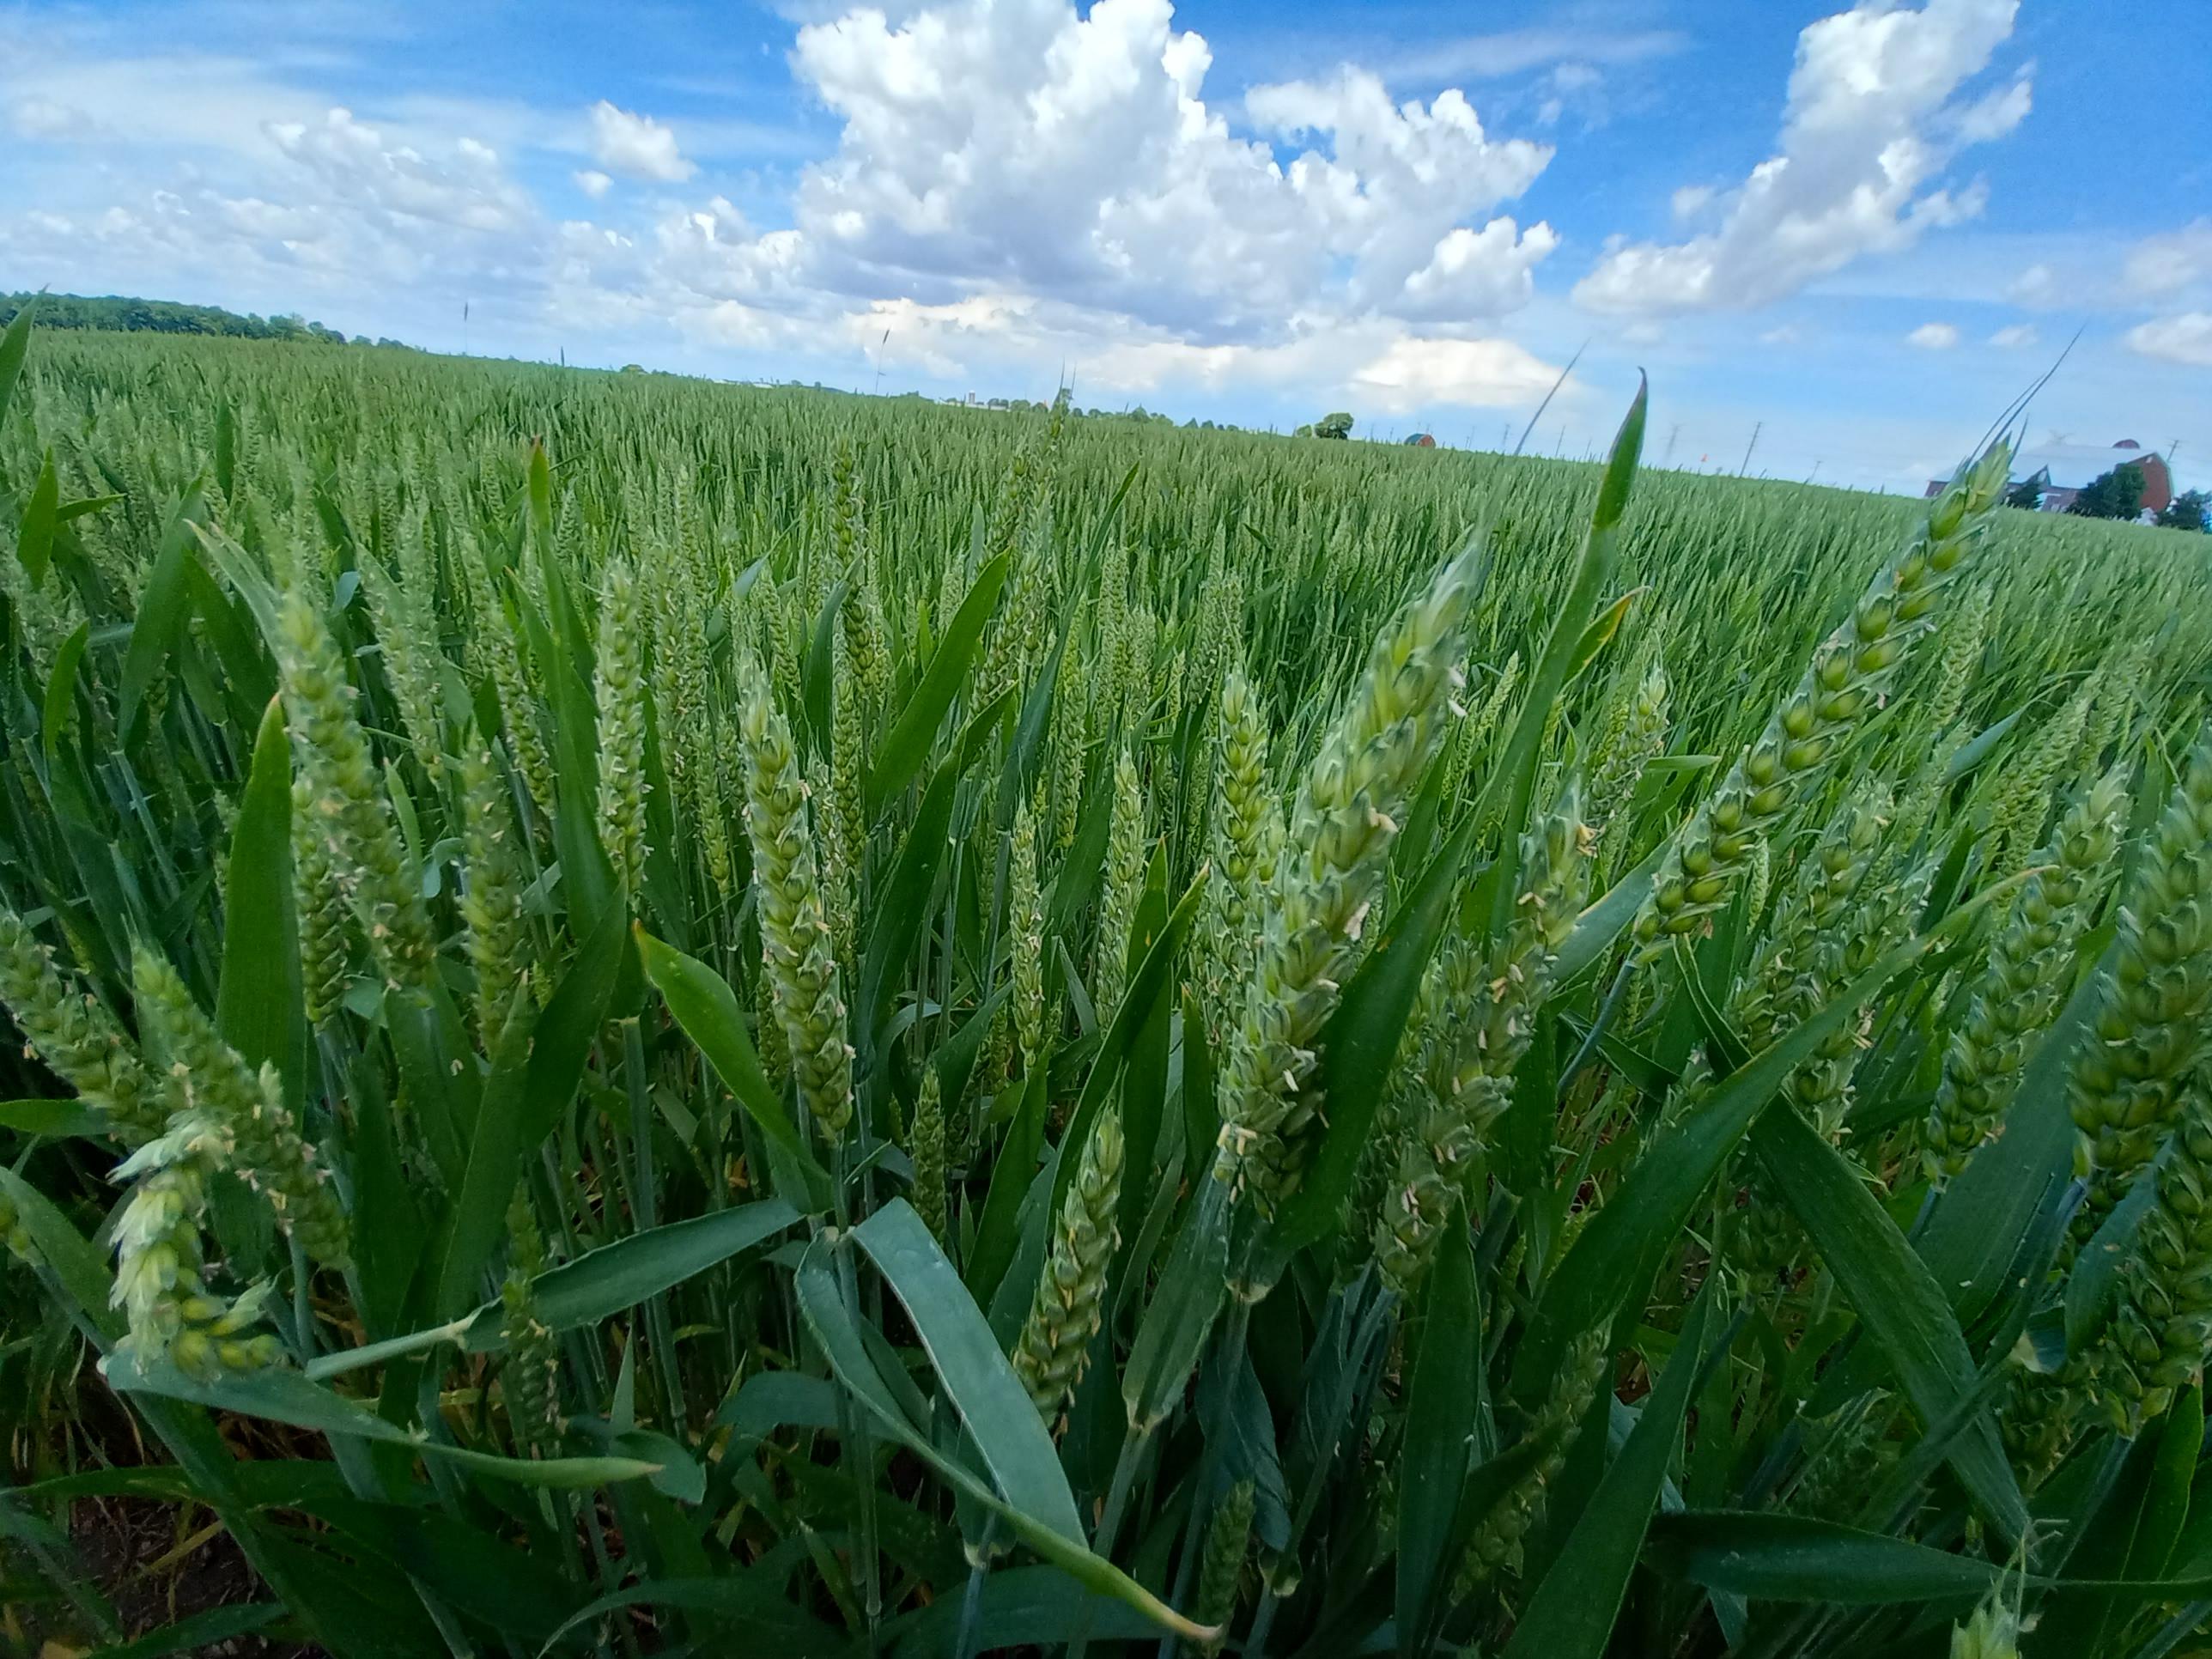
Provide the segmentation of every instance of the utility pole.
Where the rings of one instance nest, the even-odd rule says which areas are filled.
[[[1750,441],[1747,445],[1744,459],[1739,471],[1739,477],[1744,477],[1747,472],[1748,465],[1763,426],[1763,422],[1756,422]]]
[[[1661,465],[1662,469],[1670,465],[1672,456],[1674,452],[1681,424],[1678,422],[1671,425],[1663,458]]]

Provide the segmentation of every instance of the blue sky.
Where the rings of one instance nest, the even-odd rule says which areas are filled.
[[[344,331],[461,349],[489,353],[951,394],[1047,396],[1065,371],[1082,403],[1282,427],[1347,407],[1368,430],[1495,447],[1581,352],[1534,444],[1577,455],[1602,442],[1643,367],[1653,377],[1655,460],[1735,469],[1757,426],[1752,469],[1875,488],[1917,488],[2080,334],[2032,416],[2032,440],[2179,441],[2183,480],[2212,478],[2212,5],[2143,0],[2124,15],[2057,0],[1924,0],[1918,5],[1583,0],[1551,7],[944,0],[872,6],[319,5],[185,0],[181,3],[0,8],[0,286],[126,292],[311,315]]]

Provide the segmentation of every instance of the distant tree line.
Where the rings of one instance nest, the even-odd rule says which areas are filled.
[[[328,344],[370,344],[368,337],[356,337],[350,343],[343,333],[293,313],[273,316],[242,315],[218,307],[133,297],[16,293],[0,297],[0,326],[13,319],[24,305],[38,298],[37,325],[40,328],[204,335]],[[400,345],[396,340],[378,339],[376,345]]]
[[[1173,426],[1176,422],[1167,414],[1147,410],[1141,404],[1119,410],[1095,407],[1085,408],[1071,404],[1067,411],[1070,417],[1104,420],[1116,420]],[[1052,404],[1018,397],[986,398],[982,406],[992,410],[1018,414],[1050,415]],[[1185,426],[1198,426],[1195,421],[1185,421]]]

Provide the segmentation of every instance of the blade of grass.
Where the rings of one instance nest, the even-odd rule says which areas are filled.
[[[1850,1164],[1790,1106],[1768,1110],[1751,1128],[1750,1145],[1893,1369],[1924,1426],[1944,1422],[1959,1401],[1974,1395],[1978,1382],[1972,1357],[1936,1282]],[[1978,1413],[1950,1447],[1949,1460],[1984,1514],[2008,1546],[2018,1542],[2028,1525],[2027,1507],[1993,1422]]]
[[[910,1205],[896,1199],[854,1228],[852,1238],[868,1255],[905,1309],[923,1347],[981,1455],[1007,1500],[1075,1543],[1082,1544],[1085,1535],[1052,1439],[977,1306]]]
[[[121,1393],[153,1395],[313,1431],[333,1437],[351,1437],[392,1444],[528,1486],[590,1488],[651,1475],[659,1466],[629,1457],[514,1458],[481,1452],[412,1434],[353,1401],[322,1388],[299,1372],[274,1368],[251,1373],[227,1374],[205,1383],[186,1376],[165,1358],[143,1365],[126,1352],[108,1355],[102,1366],[110,1385]]]
[[[871,812],[877,811],[924,768],[945,717],[969,673],[985,624],[995,607],[1009,569],[1010,555],[1001,553],[983,567],[942,636],[921,682],[882,739],[866,779],[866,797]]]
[[[1491,933],[1502,933],[1519,895],[1516,877],[1519,841],[1528,821],[1542,738],[1556,701],[1566,685],[1600,594],[1609,583],[1618,561],[1620,524],[1639,461],[1648,413],[1648,386],[1639,374],[1639,389],[1613,442],[1582,554],[1531,676],[1516,724],[1472,816],[1479,821],[1499,818],[1498,864],[1492,873]]]
[[[1455,1212],[1439,1244],[1424,1292],[1413,1365],[1407,1389],[1407,1425],[1399,1486],[1395,1616],[1398,1653],[1406,1659],[1425,1650],[1443,1575],[1456,1567],[1445,1556],[1471,1454],[1468,1408],[1476,1394],[1481,1353],[1481,1325],[1470,1232],[1463,1214]]]
[[[842,1301],[827,1241],[817,1240],[797,1271],[796,1282],[801,1313],[838,1380],[888,1434],[974,1503],[999,1516],[1018,1540],[1091,1590],[1115,1598],[1143,1613],[1161,1627],[1203,1641],[1214,1632],[1176,1613],[1118,1568],[1070,1540],[1054,1526],[1008,1504],[993,1487],[941,1451],[921,1428],[909,1419],[877,1371],[853,1312]]]
[[[291,754],[282,706],[272,698],[263,715],[233,837],[225,890],[223,958],[215,1012],[218,1031],[251,1066],[273,1061],[284,1079],[286,1102],[296,1111],[305,1094],[308,1047],[295,908],[291,853]]]
[[[1700,1367],[1716,1281],[1709,1279],[1707,1291],[1698,1298],[1651,1395],[1646,1398],[1621,1454],[1605,1472],[1557,1560],[1544,1576],[1516,1624],[1504,1659],[1595,1659],[1604,1652],[1681,1433]]]

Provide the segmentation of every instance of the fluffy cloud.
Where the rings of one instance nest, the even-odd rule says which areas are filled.
[[[690,179],[696,170],[695,165],[681,155],[675,135],[668,126],[649,117],[623,110],[603,99],[591,109],[591,153],[602,168],[618,175],[672,184]]]
[[[2124,337],[2130,349],[2143,356],[2195,368],[2212,368],[2212,312],[2188,312],[2146,322],[2131,329]]]
[[[724,345],[821,350],[833,340],[855,362],[882,362],[896,376],[925,375],[945,383],[1020,385],[1055,367],[1068,375],[1084,400],[1150,399],[1169,390],[1279,393],[1396,415],[1427,409],[1527,406],[1551,388],[1559,371],[1510,341],[1426,335],[1382,317],[1305,317],[1268,341],[1196,341],[1167,329],[1028,293],[992,289],[939,303],[892,296],[839,309],[807,289],[778,293],[775,283],[756,282],[752,297],[700,301],[699,290],[689,289],[676,324],[687,337]],[[1561,396],[1571,404],[1580,389],[1571,381]],[[665,282],[670,266],[654,265],[653,281]],[[586,256],[604,266],[608,256],[595,250]]]
[[[649,240],[651,266],[637,275],[645,286],[669,293],[680,305],[686,295],[717,302],[733,301],[793,314],[826,314],[836,302],[816,289],[807,276],[808,253],[805,238],[794,229],[756,234],[738,209],[719,195],[700,209],[672,211],[658,222]]]
[[[2212,368],[2212,312],[2203,302],[2212,298],[2212,218],[2199,218],[2175,231],[2146,238],[2131,249],[2124,268],[2124,288],[2132,295],[2159,303],[2163,313],[2131,328],[2124,337],[2128,347],[2142,356],[2199,368]]]
[[[892,23],[872,9],[799,31],[793,65],[843,125],[837,154],[802,178],[797,215],[825,284],[856,295],[902,288],[933,304],[978,286],[1013,287],[1218,343],[1251,337],[1316,305],[1458,322],[1507,309],[1528,297],[1528,271],[1554,245],[1548,226],[1468,221],[1527,189],[1551,157],[1547,146],[1490,137],[1462,93],[1395,104],[1374,75],[1347,69],[1330,81],[1253,88],[1242,112],[1254,127],[1306,147],[1283,166],[1267,143],[1237,135],[1203,89],[1212,57],[1202,36],[1175,28],[1169,0],[1100,0],[1082,15],[1063,0],[952,0]]]
[[[1085,18],[1058,0],[972,1],[919,11],[897,27],[871,9],[799,31],[793,66],[844,125],[836,155],[804,175],[797,204],[829,284],[857,295],[906,290],[933,304],[977,286],[1015,287],[1175,323],[1279,316],[1318,274],[1320,258],[1265,146],[1237,140],[1198,95],[1211,58],[1202,39],[1174,31],[1158,0],[1101,0]]]
[[[1352,375],[1353,385],[1390,413],[1408,413],[1437,403],[1468,407],[1514,407],[1540,399],[1558,379],[1558,371],[1513,343],[1503,340],[1426,339],[1401,338]]]
[[[2009,135],[2026,118],[2032,109],[2032,66],[2022,70],[2011,83],[1957,111],[1948,124],[1951,137],[1960,144],[1969,145],[1992,142]]]
[[[1322,393],[1332,402],[1398,416],[1446,407],[1465,409],[1525,406],[1540,398],[1559,379],[1559,370],[1510,341],[1425,336],[1377,317],[1303,330],[1272,343],[1203,345],[1158,338],[1100,343],[1091,336],[1088,349],[1071,356],[1078,386],[1095,386],[1126,394],[1150,394],[1164,386],[1182,385],[1215,390],[1255,387]],[[1580,392],[1571,381],[1562,395],[1571,401]]]
[[[1786,296],[1861,256],[1905,248],[1929,229],[1955,224],[1979,212],[1984,195],[1978,185],[1955,191],[1932,182],[1959,149],[2003,136],[2027,114],[2031,90],[2025,73],[2001,91],[1962,102],[1956,96],[2009,35],[2018,0],[1931,0],[1916,10],[1874,1],[1813,23],[1801,33],[1778,149],[1725,198],[1725,219],[1717,229],[1680,243],[1623,243],[1610,246],[1574,295],[1592,310],[1634,313],[1756,307]]]
[[[517,233],[533,216],[528,197],[506,176],[495,151],[473,138],[462,137],[445,158],[432,159],[410,145],[389,143],[379,129],[358,121],[344,108],[333,108],[318,124],[273,123],[269,133],[282,152],[317,182],[330,202],[380,221],[402,218],[431,222],[460,230],[500,234]]]
[[[160,292],[210,283],[223,293],[266,293],[285,307],[307,304],[317,292],[358,294],[364,286],[465,298],[471,277],[533,246],[539,222],[532,204],[490,147],[468,137],[428,149],[335,107],[310,121],[270,121],[252,140],[251,153],[268,159],[250,180],[217,182],[198,169],[184,170],[173,188],[143,185],[101,206],[47,208],[0,223],[0,252],[12,266],[101,287]]]
[[[1446,321],[1469,317],[1495,316],[1524,305],[1534,294],[1534,267],[1554,249],[1558,240],[1547,223],[1538,222],[1522,234],[1509,216],[1491,220],[1479,233],[1461,226],[1448,232],[1437,243],[1428,264],[1404,278],[1388,309],[1403,317]]]
[[[1959,343],[1960,331],[1956,326],[1948,323],[1929,322],[1913,330],[1905,337],[1907,343],[1917,349],[1929,350],[1941,350],[1952,349]]]
[[[1415,414],[1424,410],[1526,407],[1541,398],[1559,380],[1559,370],[1510,340],[1425,336],[1376,318],[1303,334],[1273,345],[1202,347],[1176,344],[1110,349],[1082,363],[1085,377],[1126,392],[1146,392],[1172,382],[1217,390],[1258,386],[1278,390],[1322,391],[1329,402],[1391,415]],[[1571,381],[1563,396],[1570,403],[1580,397],[1580,387]]]
[[[1353,297],[1383,309],[1443,316],[1454,309],[1495,313],[1527,300],[1528,270],[1556,245],[1549,226],[1538,222],[1523,237],[1511,218],[1493,218],[1478,233],[1458,223],[1462,216],[1522,194],[1550,161],[1552,149],[1523,140],[1492,141],[1462,92],[1448,88],[1426,106],[1416,100],[1394,106],[1380,80],[1366,71],[1346,70],[1328,83],[1297,82],[1253,88],[1245,97],[1246,111],[1257,125],[1291,137],[1329,136],[1329,154],[1306,149],[1289,167],[1288,183],[1334,256],[1352,262]]]
[[[2124,270],[2128,286],[2137,294],[2154,296],[2170,294],[2212,279],[2212,218],[2201,218],[2179,230],[2145,239],[2132,250]]]
[[[2049,264],[2039,263],[2027,267],[2008,285],[2007,296],[2016,304],[2033,307],[2050,306],[2058,301],[2058,283]]]
[[[706,186],[670,125],[608,99],[569,112],[392,97],[359,114],[251,58],[133,58],[100,33],[100,51],[45,60],[35,80],[0,61],[0,126],[34,143],[98,147],[105,178],[135,181],[88,198],[57,188],[35,210],[0,215],[0,256],[13,268],[129,290],[200,293],[360,317],[427,342],[471,300],[478,335],[530,349],[664,337],[824,363],[882,356],[898,371],[973,384],[1064,363],[1087,386],[1132,396],[1170,386],[1252,386],[1395,410],[1533,401],[1557,370],[1496,335],[1496,318],[1527,303],[1559,239],[1547,222],[1509,210],[1549,165],[1550,146],[1488,130],[1463,91],[1402,100],[1363,68],[1209,98],[1212,49],[1159,0],[923,0],[884,11],[865,7],[799,28],[789,59],[797,83],[836,120],[835,149],[802,168],[771,228]],[[581,216],[563,222],[518,183],[503,155],[521,153]],[[187,82],[216,89],[210,100],[175,94]]]
[[[1989,337],[1989,344],[2000,349],[2016,349],[2033,345],[2038,342],[2038,331],[2033,325],[2021,324],[2000,327]]]
[[[1670,198],[1671,210],[1676,219],[1685,221],[1693,220],[1701,215],[1713,202],[1717,193],[1714,187],[1707,185],[1691,185],[1680,187],[1674,191]]]

